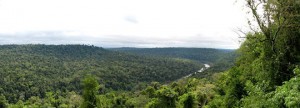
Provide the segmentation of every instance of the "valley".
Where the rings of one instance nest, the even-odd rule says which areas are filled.
[[[92,75],[102,86],[102,92],[119,91],[117,90],[133,91],[145,89],[152,82],[167,83],[172,82],[183,77],[192,76],[196,71],[198,75],[210,66],[199,59],[188,58],[182,57],[180,53],[172,52],[166,57],[163,55],[154,55],[150,56],[137,53],[130,53],[92,46],[82,45],[27,45],[4,45],[0,46],[0,57],[1,55],[0,72],[1,77],[0,80],[1,84],[0,91],[11,104],[20,101],[25,101],[32,98],[34,96],[41,98],[46,98],[48,92],[68,93],[70,90],[80,95],[82,92],[82,79],[88,75]],[[225,52],[212,49],[199,49],[199,56],[213,56],[204,51],[214,50],[214,57],[207,57],[206,62],[213,64],[215,60],[211,60],[208,58],[218,58]],[[179,50],[191,50],[187,48],[182,48],[178,49],[170,49],[174,51]],[[193,58],[202,58],[194,55],[193,53]],[[163,53],[159,50],[154,53]],[[200,55],[205,52],[208,55]],[[182,56],[188,56],[187,53]],[[169,56],[174,54],[178,56]]]

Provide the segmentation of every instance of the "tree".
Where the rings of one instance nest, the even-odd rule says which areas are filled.
[[[176,107],[176,100],[178,96],[178,93],[176,92],[172,89],[166,86],[162,86],[160,89],[155,92],[156,99],[155,97],[152,101],[152,102],[149,103],[149,106],[151,106],[151,108],[156,106],[165,107]],[[152,106],[150,105],[151,103],[152,105]]]
[[[7,108],[7,101],[5,97],[6,96],[1,95],[0,98],[0,108]]]
[[[97,107],[97,100],[96,96],[98,93],[99,85],[96,79],[90,75],[88,75],[83,81],[83,98],[84,100],[81,107],[84,108],[93,108]]]
[[[246,0],[246,5],[253,17],[254,21],[249,21],[252,32],[246,34],[246,39],[239,49],[241,56],[239,57],[235,66],[223,74],[217,84],[219,96],[218,94],[209,105],[211,107],[271,107],[294,107],[298,105],[296,102],[298,99],[296,95],[298,91],[287,85],[289,80],[297,75],[293,71],[300,62],[300,19],[300,4],[299,0]],[[294,90],[293,95],[287,95],[291,92],[287,90]],[[274,99],[274,93],[278,100]],[[284,96],[291,97],[289,98],[284,98]]]
[[[196,104],[197,106],[196,102],[196,98],[194,94],[190,93],[187,93],[179,97],[179,103],[183,105],[181,106],[184,108],[196,108]]]
[[[259,29],[255,29],[255,26],[249,26],[254,32],[254,34],[258,34],[263,33],[263,38],[252,37],[257,35],[248,36],[248,34],[247,38],[253,38],[258,39],[261,44],[262,42],[262,52],[264,55],[264,61],[272,61],[268,63],[264,63],[265,71],[270,76],[272,84],[270,85],[281,85],[285,81],[289,80],[294,74],[293,74],[292,70],[297,62],[299,62],[299,57],[300,45],[300,32],[299,28],[300,28],[299,24],[300,14],[299,9],[300,11],[300,5],[299,1],[295,0],[246,0],[247,4],[246,5],[250,10],[252,14],[256,24],[249,24],[252,25],[257,25]],[[264,12],[259,12],[262,10]]]

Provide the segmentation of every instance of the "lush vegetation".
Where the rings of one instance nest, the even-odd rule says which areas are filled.
[[[200,80],[196,79],[186,79],[177,81],[166,85],[156,82],[151,83],[148,87],[142,90],[133,92],[125,91],[121,91],[101,92],[103,86],[99,85],[95,77],[90,76],[92,75],[87,75],[82,82],[83,86],[83,92],[82,96],[79,95],[73,92],[64,93],[52,92],[47,92],[46,98],[41,98],[34,96],[29,99],[25,101],[20,100],[14,104],[7,104],[6,98],[0,98],[1,105],[4,107],[15,108],[25,108],[23,107],[32,108],[48,107],[67,108],[78,108],[76,107],[85,108],[132,108],[136,107],[139,108],[143,107],[152,108],[171,108],[175,107],[186,108],[202,107],[206,105],[210,101],[213,99],[215,93],[214,89],[216,88],[212,83],[204,79]]]
[[[197,78],[203,78],[212,79],[213,74],[216,73],[222,72],[234,66],[235,60],[238,56],[237,52],[235,50],[227,49],[222,49],[202,48],[128,48],[124,47],[126,48],[112,48],[109,50],[124,52],[131,54],[135,54],[143,56],[152,57],[159,57],[177,59],[184,59],[191,60],[197,62],[201,64],[209,64],[210,66],[211,67],[203,72],[195,74],[192,74],[192,77]]]
[[[186,59],[193,60],[203,63],[214,63],[218,61],[221,58],[225,57],[224,55],[232,54],[234,51],[235,50],[225,49],[220,49],[202,48],[113,48],[109,50],[111,50],[124,52],[137,54],[147,56],[153,56],[157,57],[157,56],[161,57],[178,58],[182,58]]]
[[[0,81],[1,85],[0,89],[0,93],[5,96],[9,102],[16,102],[19,100],[27,100],[33,96],[44,98],[47,97],[47,92],[60,92],[65,93],[69,91],[73,91],[80,94],[82,91],[81,81],[84,76],[88,74],[94,75],[99,82],[105,87],[105,90],[127,90],[140,89],[146,86],[146,84],[153,81],[162,82],[168,82],[176,80],[186,75],[194,72],[200,69],[203,65],[186,60],[143,57],[106,50],[102,48],[92,46],[76,45],[57,45],[59,46],[51,45],[2,45],[0,48],[0,74],[1,76]]]
[[[197,62],[182,58],[165,58],[158,56],[153,56],[149,57],[116,52],[93,46],[79,45],[0,45],[1,65],[1,91],[0,105],[12,107],[67,107],[92,107],[96,106],[107,107],[145,107],[145,105],[153,107],[163,105],[167,107],[174,107],[185,103],[186,98],[191,101],[196,105],[197,98],[203,98],[201,92],[192,92],[198,89],[207,89],[211,92],[214,87],[209,81],[192,79],[193,80],[185,79],[172,83],[170,82],[197,71],[203,66]],[[213,93],[209,93],[210,97],[204,97],[210,100]],[[203,86],[211,86],[208,88]],[[209,101],[205,100],[205,104]],[[14,104],[6,104],[8,103],[16,103]]]
[[[220,80],[215,83],[218,88],[216,97],[209,103],[208,107],[216,108],[223,107],[231,108],[235,107],[258,108],[299,108],[300,106],[299,70],[300,56],[300,29],[299,25],[300,21],[300,2],[296,0],[246,0],[246,5],[250,10],[259,28],[255,29],[252,25],[253,32],[246,34],[246,40],[239,49],[241,55],[237,61],[236,65],[233,68],[222,74]],[[259,12],[259,9],[263,9],[263,13]]]
[[[91,108],[131,108],[135,107],[158,108],[195,108],[199,107],[214,108],[233,108],[237,107],[250,108],[300,108],[300,65],[300,2],[296,0],[246,0],[246,5],[257,24],[250,24],[252,32],[246,33],[245,40],[238,51],[239,55],[234,65],[229,64],[232,68],[222,73],[215,73],[208,79],[202,79],[190,78],[177,80],[173,82],[167,82],[176,79],[183,75],[193,71],[193,67],[197,67],[198,65],[184,57],[153,57],[139,56],[110,51],[91,46],[49,46],[39,45],[16,46],[14,45],[2,46],[1,50],[1,76],[6,76],[1,79],[1,85],[0,107],[10,107],[14,108],[27,107],[50,107],[70,108],[74,107]],[[143,75],[137,73],[129,74],[131,71],[112,73],[109,67],[115,66],[124,67],[131,69],[136,70],[138,66],[142,67],[157,66],[154,71],[144,71]],[[138,84],[138,81],[146,83],[150,83],[146,87],[129,91],[125,91],[128,84]],[[107,90],[108,87],[114,88],[109,81],[113,81],[119,84],[127,80],[133,81],[129,83],[124,83],[123,89],[116,88],[113,90]],[[44,95],[31,94],[27,99],[23,99],[27,93],[37,93],[32,91],[44,92]],[[226,60],[226,56],[225,58],[212,61],[229,62],[233,59]],[[97,70],[99,66],[106,67],[103,71]],[[49,50],[52,48],[63,50],[62,52]],[[106,71],[113,76],[110,77],[103,75]],[[225,69],[221,67],[214,70],[210,70],[211,72]],[[51,88],[44,91],[40,86]],[[65,80],[71,83],[56,83]],[[98,61],[103,60],[103,64],[97,65]],[[54,63],[60,63],[59,60],[64,64],[51,64]],[[71,53],[64,55],[69,50]],[[76,48],[78,47],[90,47],[88,48]],[[234,54],[228,58],[234,58]],[[168,72],[175,68],[174,72]],[[161,74],[170,76],[159,76]],[[82,52],[92,52],[86,54]],[[31,90],[25,92],[21,90]],[[192,71],[183,71],[189,69]],[[70,76],[79,76],[77,77],[68,77]],[[137,66],[133,68],[130,66]],[[42,80],[38,78],[47,79]],[[75,47],[76,49],[70,50]]]

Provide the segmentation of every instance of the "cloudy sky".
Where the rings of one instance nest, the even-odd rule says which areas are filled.
[[[242,8],[242,4],[234,2],[237,0],[0,0],[0,44],[32,44],[90,44],[105,47],[198,47],[221,48],[239,48],[238,36],[235,32],[239,28],[245,27],[246,17]]]

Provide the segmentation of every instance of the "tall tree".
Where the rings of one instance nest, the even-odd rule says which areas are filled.
[[[253,32],[246,34],[246,39],[239,49],[241,56],[239,57],[235,66],[227,72],[222,75],[217,85],[221,89],[218,89],[220,96],[217,96],[213,101],[209,103],[209,107],[226,107],[230,108],[235,107],[283,107],[281,106],[267,106],[271,105],[269,99],[274,95],[274,91],[295,76],[293,70],[300,62],[300,11],[300,0],[246,0],[246,5],[253,17],[254,21],[249,21],[250,27]],[[278,95],[279,104],[282,100],[284,95]],[[283,90],[291,90],[287,87],[288,89]]]
[[[296,63],[300,61],[298,60],[299,56],[298,56],[300,49],[299,44],[300,46],[300,25],[299,27],[300,19],[300,4],[299,0],[246,0],[247,6],[252,14],[256,24],[250,24],[253,25],[257,25],[259,29],[255,29],[255,26],[250,26],[253,31],[257,34],[261,33],[263,34],[261,38],[255,38],[259,39],[263,46],[262,47],[265,61],[272,61],[267,63],[264,63],[265,71],[270,76],[271,80],[274,84],[270,85],[281,85],[283,81],[287,81],[294,75],[292,71]],[[249,36],[246,38],[254,38]]]
[[[83,88],[84,86],[83,93],[83,99],[84,99],[83,103],[81,107],[84,108],[93,108],[97,107],[97,99],[96,95],[98,94],[99,85],[96,79],[90,75],[88,75],[83,81]]]
[[[7,101],[5,97],[6,96],[1,95],[0,96],[0,108],[7,108]]]

